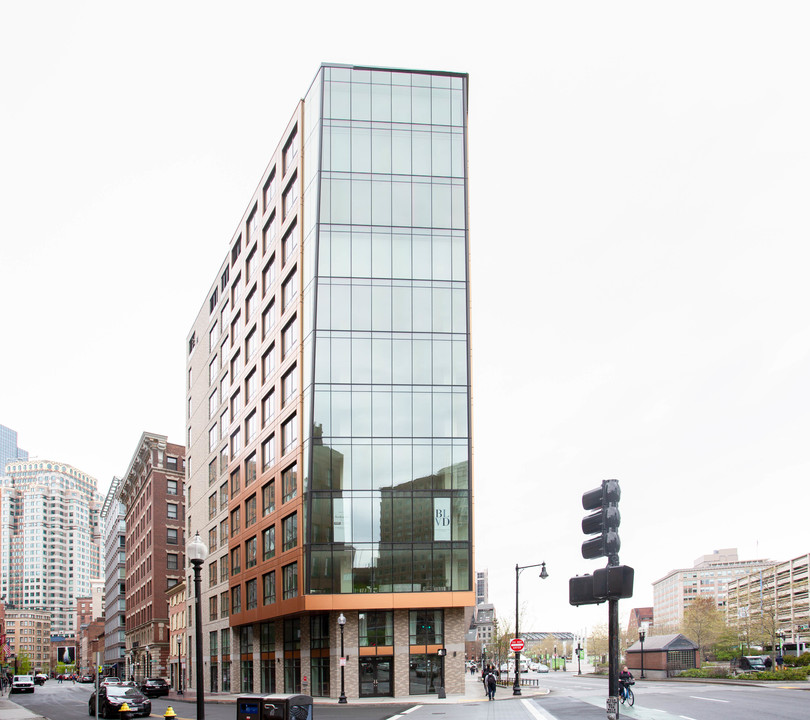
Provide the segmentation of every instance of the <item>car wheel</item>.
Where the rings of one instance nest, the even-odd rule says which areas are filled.
[[[94,703],[90,702],[88,706],[89,715],[94,717],[95,713],[95,710]]]

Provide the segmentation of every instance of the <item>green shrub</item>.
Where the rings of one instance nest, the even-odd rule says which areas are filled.
[[[786,666],[793,667],[805,667],[810,665],[810,652],[806,652],[798,657],[789,655],[784,657],[784,661]]]
[[[808,671],[806,667],[788,668],[784,670],[767,671],[763,672],[747,673],[744,677],[749,679],[762,680],[795,681],[807,681]]]
[[[695,668],[682,671],[679,675],[679,677],[701,678],[728,678],[729,676],[725,668],[721,667],[705,667],[699,669]]]

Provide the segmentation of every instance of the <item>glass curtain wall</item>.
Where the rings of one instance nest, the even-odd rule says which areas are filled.
[[[470,591],[470,479],[466,183],[466,76],[323,67],[317,85],[322,90],[319,208],[313,302],[313,327],[305,341],[314,361],[305,398],[311,417],[311,434],[307,441],[307,539],[310,565],[308,593]]]

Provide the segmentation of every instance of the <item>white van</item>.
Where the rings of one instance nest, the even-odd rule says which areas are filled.
[[[35,688],[33,676],[29,675],[15,675],[13,678],[10,692],[35,692]]]

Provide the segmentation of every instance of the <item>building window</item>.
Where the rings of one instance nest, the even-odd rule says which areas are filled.
[[[223,293],[227,287],[229,279],[229,267],[226,265],[222,274],[221,279],[221,288]]]
[[[264,207],[265,213],[270,208],[276,191],[276,170],[273,168],[263,188],[263,195]]]
[[[297,468],[296,464],[294,464],[282,472],[282,481],[283,503],[285,503],[297,496]]]
[[[257,225],[258,207],[255,205],[249,216],[246,225],[246,237],[245,246],[249,247],[252,241],[256,236]],[[248,258],[248,265],[250,261],[250,258]]]
[[[283,547],[283,551],[287,551],[293,549],[297,544],[297,513],[293,513],[282,520]]]
[[[264,383],[269,380],[276,367],[275,352],[275,343],[273,343],[263,355],[262,360],[262,382]]]
[[[221,510],[227,508],[228,500],[228,482],[224,482],[220,487],[219,495],[220,499],[219,505]]]
[[[220,566],[220,582],[227,582],[229,577],[229,557],[227,554],[221,557],[219,562]]]
[[[325,649],[330,647],[329,638],[329,628],[328,615],[310,615],[310,645],[311,649]]]
[[[281,432],[282,448],[282,455],[284,455],[291,451],[297,441],[297,418],[294,413],[291,417],[282,424]]]
[[[282,312],[285,312],[288,308],[297,294],[298,286],[298,280],[295,268],[282,285]]]
[[[218,600],[217,596],[213,596],[209,598],[209,620],[216,620],[218,617]]]
[[[167,570],[177,570],[179,566],[178,565],[178,553],[167,553]]]
[[[235,496],[239,491],[241,486],[240,481],[240,469],[236,468],[231,474],[230,481],[230,491],[231,497]]]
[[[231,588],[231,610],[232,614],[238,614],[242,612],[241,603],[241,586],[237,586]]]
[[[262,314],[262,340],[266,339],[275,324],[275,300],[271,299],[269,303],[265,308]]]
[[[256,579],[252,579],[245,582],[246,598],[246,610],[252,610],[257,608],[257,583]],[[252,685],[248,690],[248,691],[252,691]]]
[[[273,388],[264,397],[262,400],[262,427],[266,427],[275,414],[274,409],[275,398]]]
[[[288,599],[296,597],[298,593],[298,583],[297,562],[282,567],[283,579],[283,599]]]
[[[212,314],[214,312],[218,299],[218,291],[215,287],[212,295],[211,295],[209,303],[209,314]]]
[[[293,222],[291,226],[282,239],[282,252],[283,264],[286,265],[293,257],[298,244],[297,229],[297,223]]]
[[[178,468],[178,458],[171,456],[166,456],[167,469],[176,471]]]
[[[248,295],[246,302],[246,325],[252,319],[256,312],[257,306],[257,292],[255,286]]]
[[[257,499],[255,494],[253,494],[245,501],[246,517],[246,528],[256,523],[257,516]]]
[[[230,342],[231,347],[235,346],[240,336],[241,326],[241,312],[237,312],[236,316],[231,323],[231,327]]]
[[[263,555],[263,561],[269,560],[275,556],[275,525],[271,525],[271,526],[262,531]]]
[[[167,544],[176,545],[178,544],[178,529],[174,528],[167,528]]]
[[[443,611],[440,609],[431,609],[429,610],[411,610],[409,616],[409,625],[410,645],[439,645],[443,644]]]
[[[232,549],[230,553],[231,571],[231,576],[238,575],[241,571],[241,548],[237,547]]]
[[[246,274],[248,278],[252,277],[256,271],[258,263],[258,257],[257,246],[254,246],[248,257],[246,261]]]
[[[220,609],[221,617],[225,618],[229,616],[229,593],[226,589],[226,591],[220,594]]]
[[[297,391],[297,369],[294,364],[289,371],[282,377],[282,408],[288,404]]]
[[[249,455],[245,462],[245,469],[246,473],[245,484],[246,487],[256,480],[257,474],[257,468],[256,453],[255,451]]]
[[[212,327],[209,331],[209,353],[215,350],[219,337],[219,325],[217,321],[215,321]]]
[[[282,359],[286,358],[291,350],[297,342],[298,338],[298,329],[296,316],[293,316],[291,320],[286,324],[282,332]]]
[[[282,200],[283,214],[283,219],[285,220],[295,212],[298,198],[298,180],[296,173],[283,192]]]
[[[227,519],[220,521],[220,544],[224,547],[227,543],[229,536],[228,528],[229,526],[229,519],[225,518]]]
[[[209,429],[209,436],[208,440],[209,452],[213,452],[214,449],[219,439],[219,429],[216,424]]]
[[[231,435],[230,442],[231,456],[235,458],[241,451],[241,432],[239,427]]]
[[[361,647],[390,646],[394,644],[393,611],[371,611],[359,613],[358,618],[359,622],[358,629],[359,644]]]
[[[245,546],[245,552],[246,570],[257,565],[257,539],[255,536],[246,541]]]
[[[217,510],[216,496],[216,492],[209,497],[208,501],[209,509],[209,521],[215,517]]]
[[[237,239],[232,248],[231,253],[231,266],[235,265],[236,262],[241,252],[241,234]]]
[[[250,443],[256,438],[257,428],[257,415],[255,410],[247,418],[245,422],[246,445]]]
[[[242,362],[241,353],[237,352],[235,356],[232,358],[230,366],[231,376],[234,382],[236,382],[238,376],[241,372],[242,368]]]
[[[275,254],[273,254],[268,262],[265,266],[262,273],[262,297],[265,297],[271,289],[276,277]],[[268,226],[269,228],[271,224],[274,229],[275,227],[274,216]],[[275,239],[275,230],[273,230],[271,239]]]
[[[209,365],[209,385],[213,385],[215,381],[217,372],[218,372],[219,368],[216,355],[212,360]]]
[[[178,505],[175,503],[167,503],[167,519],[178,519]]]
[[[213,484],[216,480],[218,476],[217,471],[217,462],[216,458],[209,463],[209,467],[208,476],[209,486]]]
[[[188,354],[191,355],[196,345],[196,333],[192,333],[188,343]]]
[[[231,512],[230,517],[231,523],[230,532],[232,537],[236,535],[240,530],[240,508],[238,507]]]
[[[209,529],[209,551],[213,551],[217,549],[218,546],[217,541],[217,529],[215,525],[213,528]]]
[[[257,390],[257,374],[255,368],[247,377],[245,381],[246,399],[246,403],[251,401],[255,397]]]
[[[172,495],[178,495],[178,480],[167,480],[167,494]]]
[[[275,463],[275,454],[274,435],[271,434],[262,444],[262,468],[264,472]]]
[[[257,335],[255,328],[248,334],[245,343],[246,357],[248,360],[252,358],[257,351],[258,344]]]
[[[263,575],[263,605],[268,605],[276,602],[275,577],[275,571],[272,571]]]
[[[262,487],[262,513],[263,517],[268,515],[275,511],[275,481],[273,479]]]
[[[283,152],[283,174],[287,173],[293,165],[293,161],[298,153],[299,143],[296,126],[293,130],[290,137],[284,147]]]

